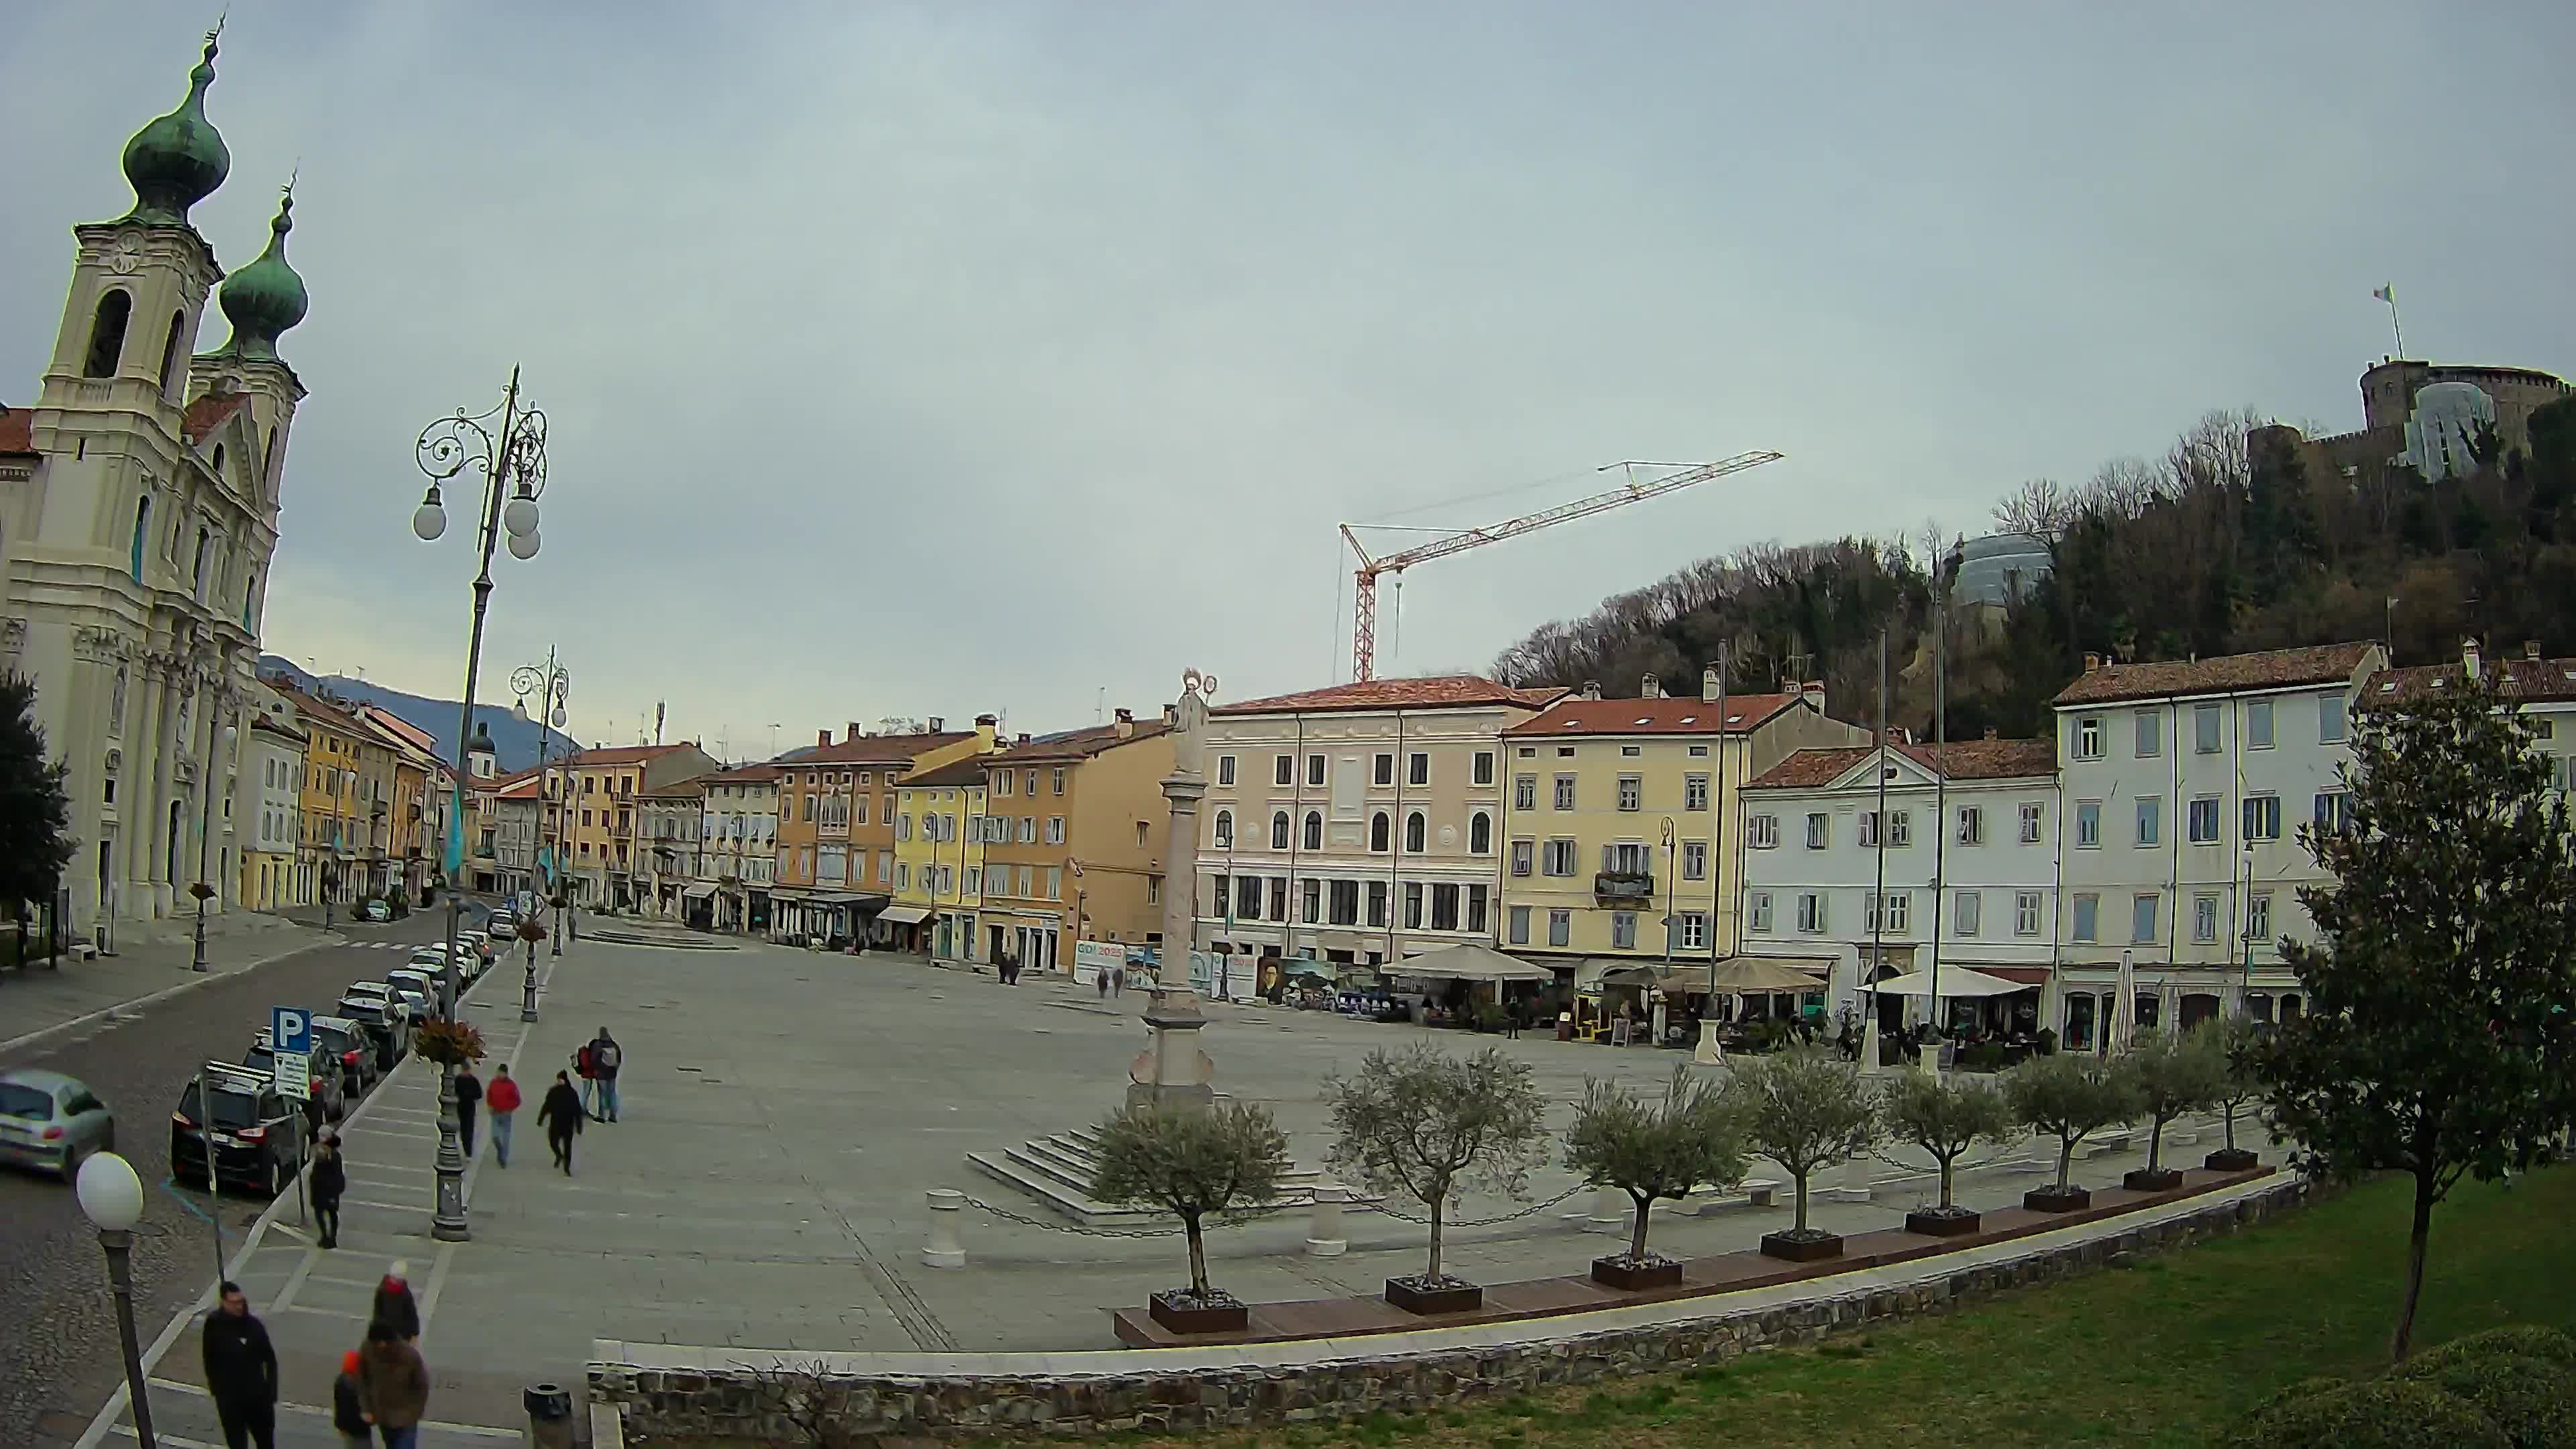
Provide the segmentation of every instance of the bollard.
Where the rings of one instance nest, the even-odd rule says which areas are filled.
[[[959,1218],[964,1206],[964,1195],[956,1190],[934,1189],[926,1194],[930,1215],[927,1241],[922,1251],[922,1260],[927,1267],[948,1269],[966,1266],[966,1255],[959,1236]]]
[[[1584,1226],[1584,1231],[1609,1234],[1624,1234],[1631,1226],[1633,1205],[1625,1190],[1612,1186],[1603,1186],[1597,1190],[1594,1204]]]
[[[523,1403],[528,1419],[525,1442],[532,1449],[572,1449],[574,1434],[571,1395],[565,1388],[550,1382],[539,1382],[523,1390]]]
[[[1350,1195],[1349,1188],[1336,1184],[1320,1184],[1313,1189],[1312,1210],[1305,1250],[1309,1256],[1329,1257],[1344,1254],[1348,1246],[1343,1224],[1344,1206]]]

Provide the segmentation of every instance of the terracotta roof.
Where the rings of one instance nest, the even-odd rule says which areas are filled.
[[[254,730],[264,730],[300,744],[305,743],[307,738],[305,734],[266,714],[260,714],[251,721],[250,728]]]
[[[1953,742],[1946,745],[1900,744],[1892,748],[1926,768],[1953,781],[2045,777],[2055,774],[2055,742],[2048,740],[1981,740]],[[1800,749],[1746,785],[1745,789],[1814,788],[1826,785],[1876,753],[1873,745]]]
[[[780,767],[771,763],[757,763],[695,777],[702,784],[774,783],[782,772]]]
[[[599,767],[646,763],[690,746],[685,743],[597,748],[576,752],[566,763],[575,767]]]
[[[32,441],[32,410],[22,408],[0,409],[0,455],[33,455],[35,451]]]
[[[193,445],[219,428],[248,404],[251,396],[243,391],[230,393],[202,395],[188,405],[183,415],[183,433],[186,441]]]
[[[294,702],[300,711],[320,717],[321,722],[346,734],[364,736],[370,733],[344,705],[323,699],[290,683],[281,675],[266,681],[272,689]]]
[[[499,799],[523,799],[534,800],[538,798],[539,782],[536,774],[532,773],[518,779],[502,782],[494,793]]]
[[[2057,707],[2161,697],[2271,689],[2347,681],[2375,646],[2368,641],[2275,650],[2186,661],[2105,664],[2078,677],[2054,697]]]
[[[976,737],[971,731],[932,732],[862,735],[827,745],[808,746],[780,757],[779,763],[799,766],[837,764],[877,764],[908,761],[920,754]]]
[[[644,799],[667,798],[690,798],[703,797],[709,782],[714,776],[709,774],[689,777],[669,784],[659,789],[639,790],[635,798]]]
[[[1121,736],[1114,725],[1095,726],[1038,738],[980,758],[986,762],[1007,764],[1082,761],[1119,745],[1156,738],[1167,733],[1170,727],[1159,719],[1134,723],[1131,733]]]
[[[2482,660],[2482,672],[2499,673],[2505,678],[2504,693],[2511,698],[2542,701],[2576,700],[2576,658],[2537,658],[2513,656]],[[2364,708],[2438,696],[2442,691],[2459,689],[2463,674],[2463,665],[2456,663],[2382,670],[2364,687],[2359,698]]]
[[[1718,705],[1697,698],[1607,699],[1593,700],[1570,697],[1555,702],[1541,713],[1502,732],[1511,736],[1635,735],[1707,734],[1751,731],[1797,703],[1801,696],[1790,694],[1730,695],[1721,718]]]
[[[1363,681],[1225,704],[1210,710],[1216,715],[1468,707],[1502,704],[1543,707],[1567,693],[1557,685],[1520,690],[1474,674]]]
[[[901,786],[938,788],[980,786],[986,783],[985,757],[977,756],[948,763],[923,772],[906,776],[898,782]]]

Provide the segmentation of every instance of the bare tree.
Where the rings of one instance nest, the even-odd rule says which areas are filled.
[[[1445,1211],[1468,1188],[1517,1194],[1529,1169],[1546,1158],[1542,1121],[1545,1104],[1529,1067],[1490,1047],[1459,1059],[1424,1043],[1403,1052],[1371,1051],[1353,1076],[1328,1078],[1323,1094],[1337,1138],[1329,1159],[1337,1170],[1377,1191],[1402,1192],[1424,1203],[1430,1214],[1429,1254],[1425,1271],[1414,1283],[1427,1290],[1454,1285],[1441,1269]]]
[[[2054,479],[2042,477],[2025,480],[2015,492],[1996,505],[1992,519],[2002,531],[2028,535],[2053,548],[2063,536],[2075,517],[2076,505],[2068,491]]]

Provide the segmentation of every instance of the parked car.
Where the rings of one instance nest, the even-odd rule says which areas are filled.
[[[388,985],[408,997],[416,994],[421,1000],[414,1010],[415,1020],[440,1019],[443,996],[442,970],[435,968],[402,967],[386,971]]]
[[[361,1023],[341,1017],[314,1017],[312,1023],[315,1061],[336,1060],[339,1064],[343,1094],[350,1097],[361,1095],[380,1078],[373,1044]]]
[[[361,914],[365,920],[378,923],[389,922],[393,917],[391,907],[381,899],[371,899],[362,903]]]
[[[347,1090],[341,1065],[319,1050],[317,1041],[317,1050],[309,1056],[307,1100],[318,1103],[321,1121],[337,1122],[345,1115]],[[241,1066],[275,1082],[275,1057],[271,1032],[262,1028],[241,1060]]]
[[[304,1150],[295,1105],[262,1076],[235,1065],[207,1061],[186,1086],[172,1120],[169,1159],[173,1177],[181,1183],[219,1192],[226,1184],[240,1184],[273,1199],[301,1168]],[[212,1136],[212,1170],[209,1176],[208,1136]]]
[[[344,996],[335,1006],[336,1016],[356,1023],[363,1029],[372,1046],[373,1060],[378,1076],[389,1074],[410,1048],[410,1035],[406,1013],[399,1003],[375,996]]]
[[[114,1114],[79,1080],[56,1072],[29,1068],[0,1071],[0,1160],[55,1172],[67,1182],[74,1178],[82,1161],[95,1152],[114,1148]]]

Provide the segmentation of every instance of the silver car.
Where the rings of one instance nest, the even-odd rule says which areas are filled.
[[[0,1070],[0,1160],[52,1170],[68,1182],[76,1175],[81,1162],[93,1153],[114,1147],[115,1127],[112,1112],[80,1081],[59,1073],[37,1069]]]

